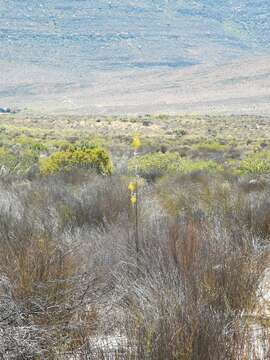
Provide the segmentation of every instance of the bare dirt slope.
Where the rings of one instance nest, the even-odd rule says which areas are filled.
[[[182,69],[158,70],[128,70],[117,72],[91,73],[85,74],[85,78],[72,78],[65,74],[59,74],[56,70],[35,68],[16,68],[11,64],[1,64],[0,83],[0,106],[7,106],[31,109],[37,111],[53,113],[108,114],[169,113],[224,113],[270,115],[270,57],[258,57],[219,65],[197,65]]]

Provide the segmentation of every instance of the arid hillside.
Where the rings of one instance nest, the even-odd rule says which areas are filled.
[[[152,113],[157,114],[163,112],[172,114],[177,113],[191,113],[210,114],[217,113],[270,115],[270,109],[269,101],[270,95],[270,64],[269,57],[257,57],[246,60],[240,60],[222,65],[196,65],[180,69],[148,70],[130,70],[87,73],[85,77],[66,80],[67,76],[61,76],[55,72],[44,68],[34,67],[30,69],[27,67],[14,69],[14,65],[8,64],[1,64],[0,90],[1,106],[9,106],[19,108],[25,108],[44,113],[99,114],[139,114]]]

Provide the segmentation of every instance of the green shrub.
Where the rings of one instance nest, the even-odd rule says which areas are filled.
[[[54,148],[60,151],[64,151],[68,150],[73,147],[72,146],[71,143],[66,140],[56,139],[52,140],[50,140],[47,142],[50,147],[50,148]]]
[[[16,165],[17,161],[16,156],[12,154],[9,150],[3,147],[1,147],[0,150],[0,164],[9,171],[13,169]]]
[[[241,174],[255,174],[253,175],[260,174],[266,174],[270,173],[270,152],[266,151],[262,151],[262,152],[255,153],[250,155],[241,161],[239,167],[238,172]]]
[[[174,131],[175,135],[180,136],[180,137],[186,135],[187,134],[186,130],[182,129],[177,129]]]
[[[5,148],[0,148],[0,165],[4,167],[8,173],[21,174],[25,174],[38,160],[38,156],[34,150],[28,149],[14,153],[11,151]]]
[[[206,143],[201,143],[194,145],[194,149],[201,150],[199,151],[214,152],[222,152],[228,150],[228,145],[224,144],[222,144],[214,142],[204,142]]]
[[[18,174],[24,174],[28,172],[32,167],[33,165],[37,164],[39,157],[38,153],[35,150],[31,149],[26,149],[17,156],[17,164],[15,169],[13,170]]]
[[[45,175],[52,174],[56,173],[60,171],[70,171],[75,167],[92,168],[96,169],[98,173],[108,175],[112,173],[112,165],[110,157],[107,151],[103,149],[99,148],[91,148],[89,149],[70,149],[66,151],[61,151],[53,153],[50,157],[41,159],[39,163],[40,172]]]
[[[170,173],[181,173],[185,174],[197,171],[222,171],[223,167],[214,161],[210,160],[204,161],[203,160],[193,161],[189,159],[183,158],[177,153],[157,153],[153,154],[148,154],[138,157],[134,158],[129,161],[129,173],[137,173],[141,176],[146,178],[153,179],[159,176]]]
[[[186,174],[189,173],[197,171],[212,171],[216,172],[224,170],[223,169],[223,167],[216,162],[212,160],[206,160],[208,161],[202,160],[193,161],[188,159],[183,159],[182,162],[181,166],[179,170],[181,170],[178,172],[182,172]]]
[[[38,141],[38,139],[33,138],[25,136],[22,136],[16,139],[16,144],[19,144],[26,148],[29,148],[34,151],[39,152],[43,151],[47,151],[48,149],[46,145]]]

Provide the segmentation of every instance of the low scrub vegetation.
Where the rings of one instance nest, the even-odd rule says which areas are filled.
[[[252,324],[263,320],[263,315],[256,320],[253,314],[258,300],[258,288],[264,271],[269,265],[269,195],[268,186],[256,189],[248,189],[234,177],[228,179],[221,174],[181,174],[163,178],[152,184],[139,182],[138,197],[138,250],[135,245],[136,212],[129,198],[128,177],[117,175],[105,178],[83,169],[76,172],[32,180],[10,178],[1,182],[1,259],[0,302],[1,310],[0,327],[1,333],[0,350],[4,358],[60,358],[76,355],[81,359],[109,358],[105,348],[96,348],[91,339],[110,334],[119,334],[125,338],[125,348],[112,350],[125,359],[245,359],[248,353],[254,359],[259,359],[251,330]],[[267,346],[269,327],[263,323],[263,346]]]
[[[108,148],[84,139],[56,140],[60,146],[48,142],[44,147],[24,141],[15,148],[7,144],[0,148],[1,165],[13,169],[0,174],[0,359],[60,359],[193,360],[267,360],[270,355],[269,313],[265,310],[266,302],[261,286],[269,268],[270,250],[270,183],[267,167],[261,172],[253,162],[268,162],[268,154],[266,150],[244,154],[242,159],[235,159],[228,165],[227,161],[184,156],[176,151],[145,151],[142,138],[132,142],[130,136],[124,154],[117,148]],[[27,157],[32,158],[25,166],[21,160]],[[17,172],[17,168],[33,170]]]

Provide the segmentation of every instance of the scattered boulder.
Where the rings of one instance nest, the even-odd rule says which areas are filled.
[[[0,114],[14,114],[18,112],[18,110],[12,110],[11,108],[7,107],[0,107]]]
[[[9,108],[3,107],[2,109],[0,106],[0,113],[11,113],[11,109]]]
[[[168,150],[167,146],[165,145],[161,145],[160,151],[163,153],[166,153]]]
[[[67,137],[67,141],[73,144],[77,142],[78,140],[79,142],[79,137],[77,136],[69,136],[71,137]]]
[[[261,148],[264,149],[268,147],[268,144],[264,142],[263,141],[260,145]]]
[[[143,126],[148,126],[152,125],[152,122],[149,120],[144,120],[143,122]]]
[[[0,167],[0,176],[4,176],[8,174],[8,169],[3,165],[1,166]]]

